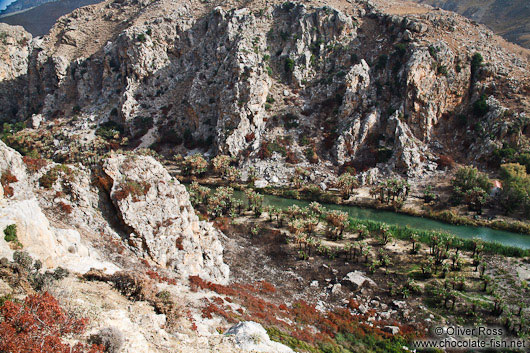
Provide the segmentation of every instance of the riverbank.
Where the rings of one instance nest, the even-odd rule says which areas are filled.
[[[218,178],[197,178],[177,176],[178,180],[184,183],[190,183],[196,180],[199,184],[213,187],[226,186],[230,186],[236,190],[243,190],[250,187],[264,194],[296,200],[315,201],[325,204],[331,204],[343,206],[353,206],[385,211],[416,217],[426,218],[442,222],[453,225],[457,225],[488,228],[496,230],[505,231],[522,234],[526,236],[530,236],[530,224],[512,219],[497,219],[489,220],[482,218],[476,218],[472,215],[466,215],[458,214],[451,210],[443,210],[439,211],[431,209],[428,205],[424,208],[418,207],[413,207],[407,203],[401,208],[397,208],[380,203],[376,200],[369,198],[354,195],[347,200],[342,199],[338,191],[324,191],[313,187],[300,188],[269,186],[262,188],[257,188],[252,184],[232,182]]]

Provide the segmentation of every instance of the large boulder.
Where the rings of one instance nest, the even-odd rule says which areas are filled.
[[[260,352],[289,353],[294,351],[292,349],[278,342],[271,341],[265,329],[258,323],[250,321],[241,322],[231,327],[226,333],[226,335],[233,336],[235,342],[238,347],[245,351]]]
[[[343,278],[342,283],[347,286],[354,290],[358,290],[365,287],[377,287],[376,283],[362,272],[360,271],[354,271],[349,273]]]
[[[114,155],[104,161],[103,168],[111,183],[110,195],[125,226],[130,229],[129,244],[161,266],[174,270],[183,278],[187,278],[191,275],[197,275],[204,279],[219,283],[227,283],[229,275],[229,268],[223,261],[223,248],[219,239],[222,234],[209,223],[199,220],[191,204],[185,187],[171,177],[165,168],[153,158],[148,156],[136,156]]]

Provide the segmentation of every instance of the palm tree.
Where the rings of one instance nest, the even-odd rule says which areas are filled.
[[[412,252],[414,255],[417,251],[416,250],[416,243],[418,242],[419,238],[420,237],[416,234],[414,233],[410,235],[410,240],[412,243]]]
[[[492,279],[490,276],[486,275],[482,275],[481,277],[484,282],[484,286],[483,291],[486,292],[488,284],[491,283]]]
[[[459,254],[457,253],[456,253],[451,256],[452,262],[452,267],[453,271],[456,271],[457,269],[456,265],[458,262],[460,258]]]
[[[365,261],[367,264],[368,260],[368,256],[370,255],[370,250],[371,252],[372,247],[368,245],[368,246],[365,247],[362,251],[362,255],[365,256]]]

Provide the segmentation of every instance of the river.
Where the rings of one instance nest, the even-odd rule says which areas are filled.
[[[403,226],[407,226],[418,229],[440,231],[451,233],[460,238],[471,238],[476,237],[488,242],[495,242],[503,245],[516,247],[524,249],[530,249],[530,235],[527,235],[483,227],[476,227],[464,225],[454,225],[426,218],[401,214],[388,211],[379,210],[354,206],[347,206],[328,204],[323,204],[327,209],[340,210],[346,212],[353,218],[382,222],[393,225]],[[301,207],[305,207],[310,203],[309,201],[289,199],[270,195],[264,195],[264,205],[270,205],[285,208],[295,204]],[[242,199],[246,199],[244,193],[236,191],[234,197]]]

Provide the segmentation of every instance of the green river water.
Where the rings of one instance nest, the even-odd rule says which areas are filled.
[[[428,230],[442,231],[450,233],[462,238],[470,238],[477,237],[489,242],[495,242],[503,245],[517,247],[524,249],[530,249],[530,235],[526,235],[522,234],[482,227],[477,227],[462,225],[454,225],[426,218],[406,215],[392,212],[354,206],[345,206],[329,204],[324,204],[325,208],[347,212],[352,218],[382,222],[393,225],[406,226],[417,229]],[[264,195],[264,205],[270,205],[285,208],[295,204],[301,207],[307,206],[310,202],[302,200],[296,200],[268,195]],[[247,199],[242,192],[236,191],[234,196],[241,199]]]

